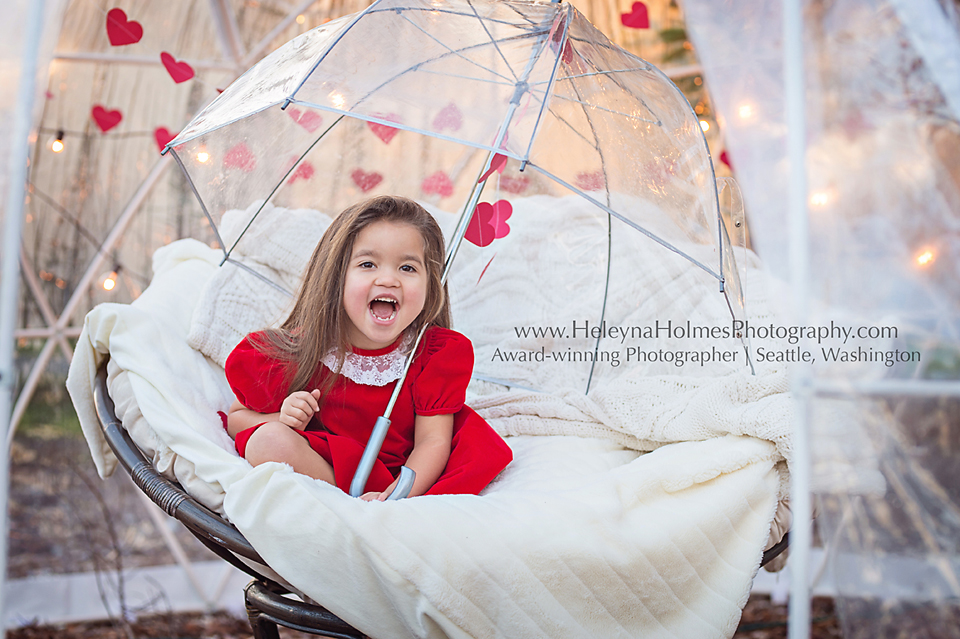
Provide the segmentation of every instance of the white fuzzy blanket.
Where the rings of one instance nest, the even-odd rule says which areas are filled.
[[[274,463],[253,469],[236,455],[215,414],[233,400],[219,365],[187,344],[194,308],[208,293],[203,286],[217,275],[218,252],[187,239],[157,251],[154,282],[132,306],[102,305],[88,315],[67,383],[100,474],[110,474],[113,461],[102,440],[90,397],[96,366],[108,351],[112,357],[111,390],[123,379],[133,399],[117,401],[123,422],[155,447],[150,452],[206,504],[225,513],[283,579],[372,637],[727,637],[733,634],[760,560],[781,487],[782,460],[789,455],[790,403],[783,372],[767,371],[753,379],[745,369],[712,377],[648,376],[611,379],[585,396],[569,392],[546,395],[481,387],[471,403],[508,439],[517,459],[481,496],[441,496],[368,504]]]

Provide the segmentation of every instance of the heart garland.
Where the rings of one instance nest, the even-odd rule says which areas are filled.
[[[525,191],[529,185],[529,177],[521,175],[516,177],[510,177],[504,176],[500,178],[498,184],[500,189],[509,193],[515,194],[519,194]]]
[[[463,121],[463,117],[462,113],[455,103],[451,102],[442,109],[436,116],[432,122],[432,126],[435,131],[441,132],[448,128],[455,132],[460,129]]]
[[[188,63],[176,60],[172,55],[167,52],[161,52],[160,57],[162,63],[175,83],[180,83],[189,80],[195,76],[194,70]]]
[[[476,208],[465,233],[464,238],[479,247],[486,247],[496,239],[505,237],[511,232],[507,221],[512,214],[512,206],[507,200],[500,200],[492,204],[485,202],[479,203]]]
[[[577,174],[575,183],[578,188],[584,191],[595,191],[604,189],[606,184],[603,171],[599,170],[592,172],[581,172]]]
[[[240,142],[229,149],[225,155],[223,161],[224,168],[236,168],[246,173],[253,171],[256,167],[256,158],[249,148],[244,142]]]
[[[438,171],[424,179],[421,186],[421,190],[426,194],[437,194],[443,197],[448,197],[454,193],[454,186],[448,175],[442,171]]]
[[[323,119],[319,114],[314,111],[310,110],[301,111],[293,106],[285,110],[296,123],[311,133],[315,132],[322,124]]]
[[[289,183],[291,184],[299,180],[308,180],[315,174],[315,170],[313,166],[310,162],[304,161],[298,166],[290,176]]]
[[[139,42],[143,35],[143,28],[141,24],[135,21],[127,19],[127,15],[122,9],[114,8],[107,13],[106,22],[106,29],[109,40],[112,46],[123,46],[133,44]]]
[[[367,124],[371,131],[385,144],[389,144],[395,136],[399,133],[399,129],[383,124],[368,121]],[[392,113],[385,115],[374,114],[375,116],[388,121],[399,123],[400,121],[397,115]]]
[[[630,12],[621,14],[621,22],[623,26],[635,29],[647,29],[650,27],[648,9],[644,2],[633,2]]]
[[[122,121],[123,117],[121,111],[117,110],[108,110],[100,105],[96,105],[91,109],[91,114],[101,132],[105,133],[118,125]]]
[[[170,132],[166,127],[160,127],[154,130],[154,138],[161,152],[162,152],[167,143],[171,141],[177,134]]]
[[[367,173],[358,167],[351,172],[351,180],[360,188],[362,192],[367,192],[373,189],[383,181],[383,177],[380,173],[374,172]]]

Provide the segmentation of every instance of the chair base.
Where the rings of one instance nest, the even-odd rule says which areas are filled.
[[[255,639],[280,639],[278,625],[311,634],[338,639],[367,639],[366,635],[362,634],[328,611],[318,606],[285,597],[265,582],[254,580],[244,590],[246,611]]]

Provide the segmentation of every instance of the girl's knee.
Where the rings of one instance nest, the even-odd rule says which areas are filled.
[[[255,466],[269,461],[282,462],[287,462],[297,449],[305,443],[301,436],[289,427],[279,422],[267,422],[262,425],[250,436],[245,449],[245,459]]]

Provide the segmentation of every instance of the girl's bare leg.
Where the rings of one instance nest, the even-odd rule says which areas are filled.
[[[254,466],[270,461],[286,463],[292,467],[294,471],[335,485],[335,478],[332,466],[312,449],[307,441],[288,426],[279,422],[267,422],[258,428],[251,436],[245,448],[245,458]]]

